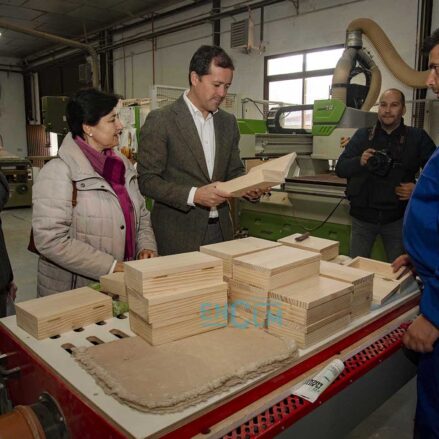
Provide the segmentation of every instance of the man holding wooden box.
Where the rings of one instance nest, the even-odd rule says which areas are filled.
[[[244,174],[244,167],[240,159],[238,146],[240,135],[235,117],[219,108],[226,96],[233,79],[234,66],[232,60],[222,48],[215,46],[201,46],[192,57],[189,68],[190,89],[185,91],[176,102],[150,113],[142,127],[138,158],[139,183],[142,193],[155,201],[151,217],[160,256],[198,250],[200,246],[233,239],[233,230],[228,203],[231,194],[216,188],[217,182],[230,180]],[[245,196],[257,200],[262,191],[248,191]]]

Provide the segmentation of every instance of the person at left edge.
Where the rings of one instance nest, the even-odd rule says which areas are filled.
[[[38,295],[43,296],[84,286],[113,271],[123,271],[123,261],[146,258],[156,256],[156,243],[145,202],[138,188],[136,171],[131,163],[114,148],[118,145],[120,133],[123,127],[118,117],[116,109],[118,98],[94,89],[86,89],[78,92],[67,104],[66,115],[70,131],[63,140],[58,157],[47,163],[40,172],[33,188],[33,210],[32,223],[35,245],[41,255],[38,264]],[[72,205],[73,191],[76,191],[76,205]]]

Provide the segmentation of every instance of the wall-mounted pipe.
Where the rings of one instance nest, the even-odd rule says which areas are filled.
[[[371,79],[369,91],[363,104],[361,110],[365,111],[369,111],[375,103],[379,95],[381,88],[381,81],[382,83],[381,73],[378,67],[368,54],[361,49],[357,53],[357,57],[359,62],[362,66],[367,68],[371,73]]]
[[[347,32],[356,31],[360,31],[367,36],[382,58],[385,64],[395,77],[408,86],[418,88],[426,88],[425,82],[428,75],[428,71],[418,71],[412,68],[402,59],[389,39],[380,26],[371,19],[364,18],[360,18],[352,21],[348,26]]]
[[[23,33],[40,38],[47,39],[66,46],[75,47],[87,51],[90,55],[92,60],[93,84],[95,88],[100,88],[99,67],[98,56],[96,50],[92,46],[68,39],[55,35],[19,26],[0,19],[0,28],[8,29],[17,32]]]

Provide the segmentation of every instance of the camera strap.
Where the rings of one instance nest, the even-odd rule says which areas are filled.
[[[401,131],[399,135],[399,139],[395,151],[389,151],[394,162],[393,167],[398,167],[402,166],[402,146],[406,143],[407,135],[407,128],[403,122],[402,123]],[[374,141],[379,122],[373,126],[368,129],[368,139],[370,143]],[[394,158],[394,153],[396,153]]]

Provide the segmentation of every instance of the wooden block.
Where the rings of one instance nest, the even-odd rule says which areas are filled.
[[[17,325],[39,340],[66,332],[107,319],[112,318],[112,301],[110,297],[104,294],[87,287],[77,289],[39,298],[15,304],[17,320]]]
[[[148,293],[148,294],[159,293],[167,291],[185,291],[199,287],[204,284],[219,283],[223,281],[223,264],[221,259],[199,252],[185,253],[148,259],[127,262],[124,264],[125,268],[125,282],[127,287],[141,294]]]
[[[171,322],[161,322],[157,324],[149,324],[138,315],[130,311],[129,315],[130,327],[132,331],[152,345],[158,345],[189,337],[193,335],[199,334],[226,327],[228,323],[228,318],[227,307],[224,312],[219,312],[215,310],[206,311],[203,315],[199,313]]]
[[[232,263],[233,258],[275,247],[279,247],[281,244],[276,242],[254,237],[249,237],[240,239],[202,246],[200,248],[200,252],[223,259],[223,263],[224,275],[228,277],[233,277],[232,268],[233,264]]]
[[[339,242],[321,238],[313,236],[310,236],[302,241],[296,241],[297,236],[298,237],[302,235],[300,233],[296,233],[282,238],[278,240],[279,243],[297,248],[298,248],[319,253],[322,255],[322,259],[326,261],[333,259],[339,255]]]
[[[228,286],[226,282],[221,282],[185,291],[177,291],[165,292],[161,294],[154,294],[150,295],[146,294],[142,295],[128,288],[128,301],[130,309],[148,323],[175,319],[183,316],[201,312],[203,308],[210,307],[217,305],[223,306],[227,304],[227,296]]]
[[[291,153],[276,159],[268,161],[265,163],[251,168],[248,174],[225,182],[221,182],[217,184],[217,188],[228,192],[234,197],[239,197],[246,193],[247,191],[257,189],[263,189],[277,185],[285,182],[285,179],[292,164],[296,157],[296,153]]]
[[[233,269],[234,279],[240,282],[264,289],[268,291],[273,289],[313,275],[318,274],[321,255],[317,253],[286,246],[278,247],[239,257],[233,259]]]
[[[353,285],[348,283],[332,279],[317,275],[299,281],[289,285],[274,289],[269,292],[269,298],[284,302],[294,306],[309,309],[330,301],[336,298],[347,294],[351,294],[353,290]]]
[[[114,295],[118,295],[122,299],[127,299],[127,294],[125,284],[125,272],[114,272],[100,277],[100,284],[102,292],[109,293]]]

